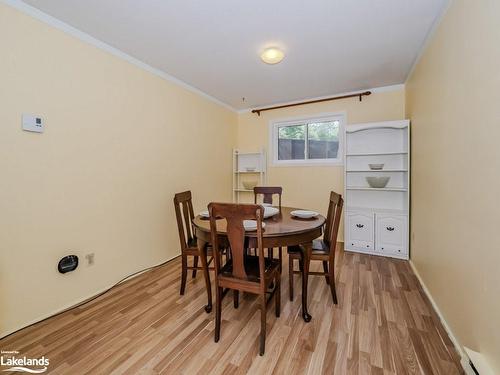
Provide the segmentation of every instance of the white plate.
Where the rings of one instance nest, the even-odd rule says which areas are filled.
[[[279,213],[279,209],[274,207],[270,207],[266,206],[265,208],[264,206],[264,218],[268,218],[273,216]]]
[[[209,218],[209,211],[207,210],[203,211],[202,210],[199,214],[200,216],[205,218]]]
[[[295,210],[291,212],[291,215],[297,217],[305,219],[313,218],[318,216],[319,214],[318,212],[305,210]]]
[[[257,221],[255,220],[243,220],[243,225],[245,230],[248,231],[252,231],[257,230]],[[265,228],[265,224],[266,223],[262,222],[262,228]]]

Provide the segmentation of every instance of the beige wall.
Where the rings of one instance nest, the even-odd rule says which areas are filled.
[[[236,114],[212,102],[1,4],[0,6],[0,170],[0,336],[94,294],[130,273],[166,260],[178,254],[179,248],[172,201],[174,192],[189,189],[193,190],[196,209],[200,209],[211,200],[231,200],[231,150],[236,141]],[[77,254],[83,262],[85,253],[95,252],[96,265],[89,267],[83,263],[74,273],[62,275],[56,271],[59,257],[69,253]],[[22,132],[21,113],[31,113],[44,116],[47,131],[43,134]]]
[[[251,151],[264,147],[269,152],[269,123],[276,120],[307,116],[313,116],[319,114],[345,112],[347,125],[366,122],[403,119],[405,114],[403,87],[396,90],[377,93],[364,97],[362,103],[354,98],[350,99],[293,107],[261,113],[260,117],[249,112],[240,114],[238,124],[238,147],[243,151]],[[268,173],[267,184],[282,186],[284,190],[282,199],[284,205],[312,209],[325,214],[327,208],[329,193],[332,190],[343,193],[344,188],[343,175],[343,166],[287,167],[274,167],[268,165]],[[270,151],[267,156],[269,164],[271,159]],[[343,240],[343,231],[341,231],[339,240]]]
[[[498,195],[500,191],[500,113],[498,104],[500,81],[500,3],[496,0],[455,0],[452,4],[407,84],[407,113],[412,122],[412,237],[411,250],[412,260],[442,313],[460,343],[484,354],[496,373],[500,373],[500,253],[499,206]]]

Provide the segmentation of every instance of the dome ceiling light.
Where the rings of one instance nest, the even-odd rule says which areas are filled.
[[[262,53],[261,56],[262,61],[266,63],[267,64],[272,64],[270,65],[276,64],[282,61],[284,57],[284,52],[279,49],[275,47],[265,49]]]

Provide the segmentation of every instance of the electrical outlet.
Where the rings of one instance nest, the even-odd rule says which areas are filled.
[[[93,253],[88,253],[90,254],[86,254],[85,257],[87,261],[87,265],[90,266],[94,264],[95,260],[95,254]]]

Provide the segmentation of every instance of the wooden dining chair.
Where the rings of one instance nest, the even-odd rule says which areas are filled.
[[[278,201],[280,213],[281,213],[281,203],[282,191],[283,191],[282,187],[274,186],[255,186],[254,189],[254,203],[257,204],[258,198],[262,195],[262,202],[268,204],[273,204],[273,196],[278,194]],[[282,249],[280,246],[278,249],[278,256],[280,264],[280,271],[282,266]],[[268,255],[270,259],[274,259],[274,248],[270,248],[268,251]]]
[[[326,281],[330,287],[333,303],[337,305],[337,298],[335,286],[335,276],[334,272],[335,266],[335,252],[340,221],[343,205],[343,200],[342,196],[332,191],[330,195],[330,199],[324,232],[323,239],[318,239],[313,241],[311,260],[315,260],[322,261],[324,272],[315,272],[309,271],[308,275],[320,275],[325,276]],[[302,274],[303,270],[303,264],[302,266],[304,248],[300,246],[288,246],[289,264],[289,280],[290,300],[293,300],[293,274]],[[296,258],[299,262],[299,271],[294,271],[294,261]]]
[[[266,294],[272,281],[275,286],[271,293],[275,295],[275,313],[278,318],[280,314],[280,294],[281,290],[279,265],[276,260],[266,259],[263,252],[263,235],[262,222],[264,210],[261,205],[221,203],[209,203],[211,238],[214,249],[219,247],[216,221],[225,218],[227,227],[227,237],[231,251],[231,259],[222,267],[221,258],[219,251],[214,251],[215,267],[216,301],[215,342],[219,342],[221,327],[221,320],[222,300],[225,294],[224,288],[233,289],[234,307],[238,308],[239,291],[255,294],[259,296],[261,315],[260,348],[259,354],[264,355],[265,349],[267,298]],[[244,220],[257,220],[257,256],[247,255],[245,236]]]
[[[198,266],[198,259],[199,253],[197,245],[197,241],[192,223],[194,216],[192,201],[192,195],[190,191],[185,191],[174,195],[174,204],[179,235],[181,247],[182,267],[181,280],[180,295],[184,295],[187,278],[187,274],[188,270],[192,270],[192,278],[196,277],[197,270],[203,270],[202,266]],[[211,257],[210,262],[213,258],[212,248],[207,245],[207,256]],[[193,266],[188,265],[188,257],[193,257]]]

